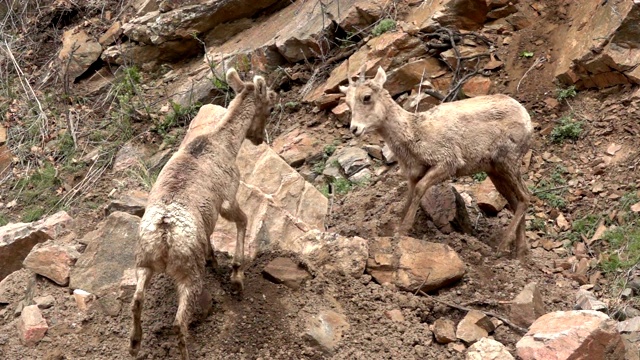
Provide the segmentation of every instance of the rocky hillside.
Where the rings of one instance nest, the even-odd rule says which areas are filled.
[[[236,227],[221,219],[212,238],[219,268],[208,267],[206,286],[213,298],[190,327],[189,349],[193,359],[640,359],[640,151],[637,145],[640,126],[640,4],[636,1],[366,0],[148,0],[102,1],[31,0],[20,2],[0,1],[0,284],[0,357],[4,359],[129,359],[130,302],[135,283],[133,260],[137,230],[151,185],[196,116],[203,121],[214,119],[205,104],[227,105],[234,95],[223,75],[234,66],[245,80],[260,73],[281,97],[267,125],[267,143],[257,147],[245,142],[237,161],[243,176],[237,199],[249,217],[246,252],[248,258],[246,287],[242,296],[232,293],[229,279]],[[392,237],[408,186],[383,139],[371,134],[355,139],[348,130],[350,115],[339,89],[362,65],[371,77],[380,66],[388,72],[387,90],[407,111],[425,111],[441,103],[488,94],[505,93],[522,102],[535,124],[534,145],[525,157],[521,168],[533,200],[526,217],[531,254],[526,262],[496,256],[496,246],[512,212],[484,173],[454,179],[427,192],[409,237]],[[139,358],[173,359],[180,356],[172,326],[177,304],[172,282],[161,274],[153,279],[143,311],[143,341]]]

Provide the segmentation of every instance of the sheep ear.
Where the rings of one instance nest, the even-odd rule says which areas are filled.
[[[349,87],[345,86],[339,86],[339,90],[343,93],[346,94],[348,90]]]
[[[244,88],[244,84],[242,80],[240,78],[237,72],[234,68],[231,68],[227,71],[226,76],[226,81],[229,85],[236,93],[240,93]]]
[[[266,98],[268,95],[268,90],[267,85],[265,80],[262,76],[256,75],[253,80],[254,83],[256,87],[256,91],[260,98]]]
[[[382,88],[387,78],[386,74],[383,68],[381,67],[379,67],[375,77],[372,81],[375,84]]]

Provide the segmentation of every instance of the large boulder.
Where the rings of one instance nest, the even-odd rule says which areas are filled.
[[[241,174],[241,181],[237,196],[240,206],[248,216],[248,222],[245,243],[245,256],[252,259],[260,249],[264,249],[271,244],[285,244],[290,243],[312,229],[324,229],[324,220],[328,207],[328,199],[309,183],[305,181],[299,173],[292,168],[266,144],[256,146],[245,140],[241,148],[237,161]],[[233,254],[235,250],[236,236],[236,225],[219,217],[212,239],[216,250]]]
[[[455,251],[445,244],[428,242],[404,236],[399,238],[383,237],[372,239],[369,244],[370,250],[366,270],[379,284],[396,285],[399,289],[411,292],[435,290],[451,284],[461,279],[465,272],[465,265]]]
[[[53,215],[42,220],[30,223],[11,223],[0,228],[0,265],[0,280],[4,279],[9,274],[22,268],[22,263],[34,246],[47,240],[56,238],[58,234],[72,219],[66,212],[61,211]]]
[[[73,289],[80,289],[100,296],[117,287],[125,269],[130,268],[135,264],[135,250],[137,243],[140,218],[124,212],[114,212],[98,225],[97,229],[85,235],[81,242],[88,246],[71,271],[69,287]]]
[[[526,334],[516,345],[517,355],[523,360],[552,359],[560,360],[579,359],[590,359],[619,360],[624,359],[625,347],[622,339],[616,328],[616,323],[603,313],[590,310],[580,310],[578,311],[560,311],[549,313],[537,319],[531,326]]]
[[[574,5],[572,12],[572,21],[562,39],[561,52],[557,62],[555,74],[560,81],[568,85],[575,84],[579,87],[593,88],[592,87],[602,88],[620,84],[635,83],[640,84],[640,29],[637,25],[640,21],[640,1],[625,1],[620,3],[603,5],[602,1],[596,0],[587,0]]]

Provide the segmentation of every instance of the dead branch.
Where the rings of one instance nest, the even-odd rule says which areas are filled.
[[[503,316],[490,312],[484,311],[463,306],[451,303],[448,302],[429,295],[424,292],[420,290],[418,292],[419,294],[435,301],[444,305],[463,311],[468,312],[473,310],[482,312],[487,316],[493,317],[498,319],[519,332],[523,334],[527,332],[528,330],[519,326],[515,324],[507,318]]]

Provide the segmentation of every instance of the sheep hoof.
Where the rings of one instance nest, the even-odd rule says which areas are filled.
[[[140,349],[140,340],[135,339],[131,339],[130,342],[130,347],[129,352],[131,356],[136,357]]]
[[[241,293],[244,289],[244,275],[243,271],[235,269],[234,269],[232,274],[231,277],[231,284],[234,291]]]

